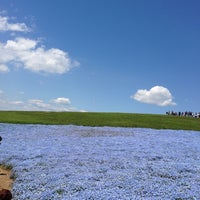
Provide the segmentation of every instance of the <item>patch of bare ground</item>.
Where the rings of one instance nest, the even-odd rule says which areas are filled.
[[[2,166],[0,166],[0,190],[5,189],[10,190],[12,189],[13,179],[11,177],[11,171],[10,169],[6,169]]]

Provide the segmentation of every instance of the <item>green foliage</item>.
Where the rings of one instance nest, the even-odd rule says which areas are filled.
[[[0,166],[2,168],[5,170],[12,170],[13,168],[14,167],[10,164],[1,163]]]
[[[71,124],[75,125],[92,126],[101,126],[124,127],[139,127],[143,128],[166,129],[172,129],[191,130],[195,130],[200,131],[200,118],[185,117],[173,116],[153,114],[144,114],[122,113],[112,113],[78,112],[43,112],[37,111],[39,112],[31,111],[0,111],[0,123],[9,123],[32,124],[50,124],[67,125]]]
[[[55,191],[60,195],[61,195],[66,191],[62,189],[59,189]]]

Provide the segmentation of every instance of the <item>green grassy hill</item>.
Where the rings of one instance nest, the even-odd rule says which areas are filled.
[[[191,130],[195,130],[200,131],[200,119],[188,117],[183,117],[163,115],[153,114],[143,114],[121,113],[106,113],[84,112],[36,112],[30,111],[32,112],[26,111],[0,111],[0,123],[9,123],[32,124],[52,124],[67,125],[71,124],[75,125],[92,126],[102,126],[125,127],[138,127],[160,129],[174,129]]]

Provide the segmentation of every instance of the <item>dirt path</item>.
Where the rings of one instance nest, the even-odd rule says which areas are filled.
[[[11,175],[11,170],[7,170],[3,169],[0,165],[0,190],[2,189],[6,189],[11,190],[13,181],[10,177]]]

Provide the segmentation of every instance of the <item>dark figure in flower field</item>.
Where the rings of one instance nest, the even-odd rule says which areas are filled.
[[[2,189],[0,192],[0,200],[11,200],[12,199],[12,195],[10,191],[5,189]]]
[[[1,145],[2,138],[0,135],[0,143]]]

